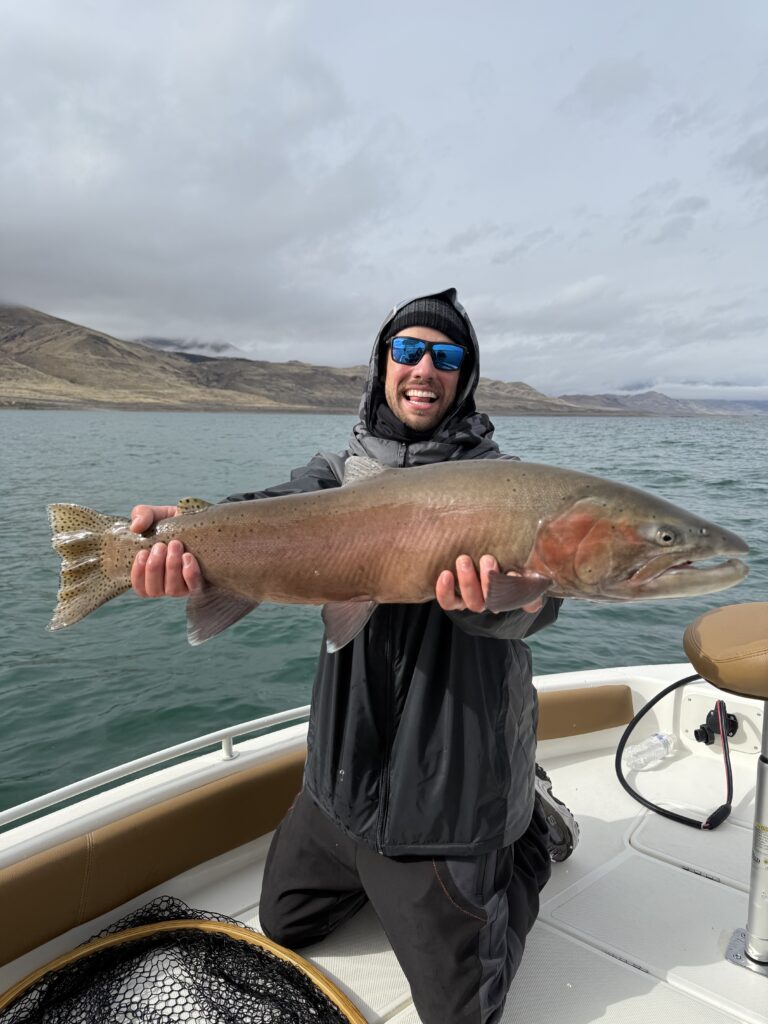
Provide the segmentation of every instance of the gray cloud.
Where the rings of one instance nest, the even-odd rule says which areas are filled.
[[[602,119],[614,116],[618,111],[632,103],[649,91],[653,78],[641,57],[622,59],[610,59],[599,62],[583,75],[571,92],[560,101],[558,109],[564,113]]]
[[[537,306],[500,308],[482,322],[483,332],[493,338],[484,358],[484,372],[496,376],[526,380],[550,394],[620,390],[669,389],[670,382],[690,380],[692,367],[697,373],[695,389],[708,388],[710,398],[717,380],[723,389],[744,389],[744,397],[757,398],[768,386],[768,357],[756,358],[768,327],[768,314],[756,313],[729,315],[737,309],[712,309],[704,317],[693,296],[682,289],[644,297],[621,289],[607,277],[578,281]],[[719,355],[724,345],[731,354],[727,376],[723,371]],[[590,387],[584,387],[583,366],[589,367]]]
[[[680,182],[674,178],[657,183],[644,190],[633,198],[624,233],[624,238],[643,240],[655,244],[684,239],[692,232],[697,222],[696,217],[710,207],[710,202],[707,197],[698,195],[679,196]]]
[[[669,104],[656,114],[652,123],[652,131],[655,135],[668,139],[675,139],[692,134],[712,125],[715,119],[714,104],[710,99],[693,105],[685,102],[677,101]]]
[[[227,342],[201,341],[186,339],[174,339],[151,337],[141,337],[134,340],[147,346],[164,351],[173,351],[212,356],[241,357],[245,355],[241,350]]]
[[[685,238],[693,229],[695,222],[694,217],[686,214],[669,217],[662,225],[657,232],[650,240],[653,244],[659,244],[664,242],[677,240]]]
[[[736,148],[726,161],[729,165],[749,178],[762,182],[768,179],[768,127],[753,133]]]
[[[449,238],[446,244],[447,250],[452,253],[460,254],[474,247],[479,243],[498,238],[503,230],[497,225],[489,223],[480,225],[473,225],[456,234]]]
[[[694,214],[708,208],[710,204],[708,198],[701,196],[691,196],[678,199],[670,205],[668,212],[673,215],[690,214]]]
[[[256,10],[240,2],[227,4],[214,31],[204,4],[192,4],[182,24],[169,6],[141,14],[135,29],[145,46],[114,46],[116,26],[104,9],[82,35],[64,24],[62,41],[41,35],[33,18],[0,45],[5,101],[0,147],[0,189],[2,193],[0,273],[6,298],[84,314],[93,301],[128,334],[144,333],[127,310],[140,297],[143,319],[181,336],[196,335],[200,329],[241,334],[243,318],[259,323],[256,333],[265,338],[285,316],[286,267],[290,265],[292,309],[310,309],[314,302],[319,254],[334,248],[337,264],[350,261],[359,232],[391,205],[397,195],[384,131],[357,123],[335,71],[298,41],[294,25],[276,3]]]
[[[702,381],[764,379],[761,351],[768,305],[756,255],[764,250],[764,224],[753,212],[766,180],[765,62],[761,37],[752,28],[763,16],[761,0],[744,0],[724,19],[713,9],[697,9],[695,48],[687,6],[650,9],[636,0],[613,6],[556,2],[551,11],[488,0],[483,17],[468,19],[458,6],[405,5],[395,0],[373,25],[354,0],[334,0],[333,12],[308,0],[221,0],[214,10],[205,0],[187,0],[182,19],[173,0],[127,6],[119,0],[32,0],[4,5],[0,52],[0,296],[124,337],[180,338],[198,346],[231,345],[256,358],[318,360],[342,366],[364,362],[380,319],[396,300],[454,284],[478,325],[486,370],[551,391],[611,390],[625,380],[673,381],[699,377]]]
[[[560,236],[550,227],[527,232],[516,244],[494,251],[490,256],[491,262],[495,264],[505,264],[515,261],[538,248],[556,240]]]

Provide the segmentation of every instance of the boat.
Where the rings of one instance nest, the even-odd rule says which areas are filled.
[[[741,660],[741,669],[755,673],[754,695],[725,693],[702,678],[677,688],[642,717],[630,739],[633,743],[657,732],[675,737],[674,752],[646,771],[626,772],[627,780],[651,803],[704,818],[723,802],[725,784],[721,738],[707,744],[696,739],[718,699],[724,697],[738,727],[729,742],[733,779],[732,810],[727,820],[714,830],[689,829],[642,806],[619,784],[614,765],[618,745],[631,719],[664,688],[701,670],[701,662],[616,667],[535,677],[540,706],[537,759],[552,777],[555,793],[577,814],[582,838],[570,859],[555,865],[502,1019],[557,1024],[677,1022],[767,1024],[768,1009],[768,935],[758,933],[768,918],[768,825],[755,819],[756,765],[767,767],[768,647],[764,642]],[[309,707],[301,707],[211,733],[91,777],[0,814],[0,994],[135,910],[162,895],[258,929],[261,877],[271,834],[301,787]],[[370,907],[321,943],[298,952],[347,994],[368,1023],[419,1024],[408,984]],[[753,836],[765,842],[765,864],[753,863]],[[765,624],[768,604],[729,607],[759,609]],[[768,800],[764,779],[757,802]]]

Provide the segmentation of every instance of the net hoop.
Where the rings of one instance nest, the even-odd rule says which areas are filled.
[[[367,1024],[366,1020],[348,997],[314,964],[263,935],[247,928],[214,921],[196,921],[183,919],[139,926],[93,940],[68,952],[30,973],[0,996],[0,1010],[6,1010],[30,988],[47,975],[86,958],[95,953],[161,933],[191,930],[222,934],[268,951],[278,958],[289,963],[309,978],[312,982],[347,1019],[350,1024]]]

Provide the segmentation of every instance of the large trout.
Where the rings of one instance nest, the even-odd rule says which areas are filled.
[[[312,493],[214,505],[195,499],[182,499],[180,515],[160,521],[144,535],[131,533],[128,520],[67,503],[49,506],[54,548],[62,557],[61,584],[50,630],[70,626],[110,599],[130,589],[130,568],[139,549],[176,538],[198,559],[206,585],[187,602],[188,640],[197,645],[227,628],[262,602],[322,604],[329,650],[338,650],[359,632],[379,603],[421,603],[433,598],[437,577],[465,553],[477,563],[483,554],[494,554],[502,571],[491,575],[486,607],[495,612],[517,608],[541,595],[615,602],[692,596],[728,588],[746,576],[748,567],[735,558],[699,569],[692,562],[746,553],[747,545],[736,535],[636,488],[552,466],[502,460],[446,463],[406,469],[389,469],[368,458],[348,458],[343,486]]]

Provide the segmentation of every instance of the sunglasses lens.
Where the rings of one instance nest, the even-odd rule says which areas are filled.
[[[429,351],[436,369],[444,371],[455,371],[460,368],[466,351],[462,346],[452,343],[433,343],[405,337],[395,337],[390,343],[393,360],[400,364],[412,366],[417,365],[423,357],[425,352]]]
[[[409,365],[416,365],[422,358],[427,348],[427,344],[423,341],[415,339],[401,338],[394,338],[391,343],[391,348],[393,359],[400,364]]]
[[[438,343],[432,345],[432,356],[435,367],[439,370],[448,371],[455,371],[459,369],[463,360],[465,350],[460,346],[456,344],[444,343],[446,344]]]

